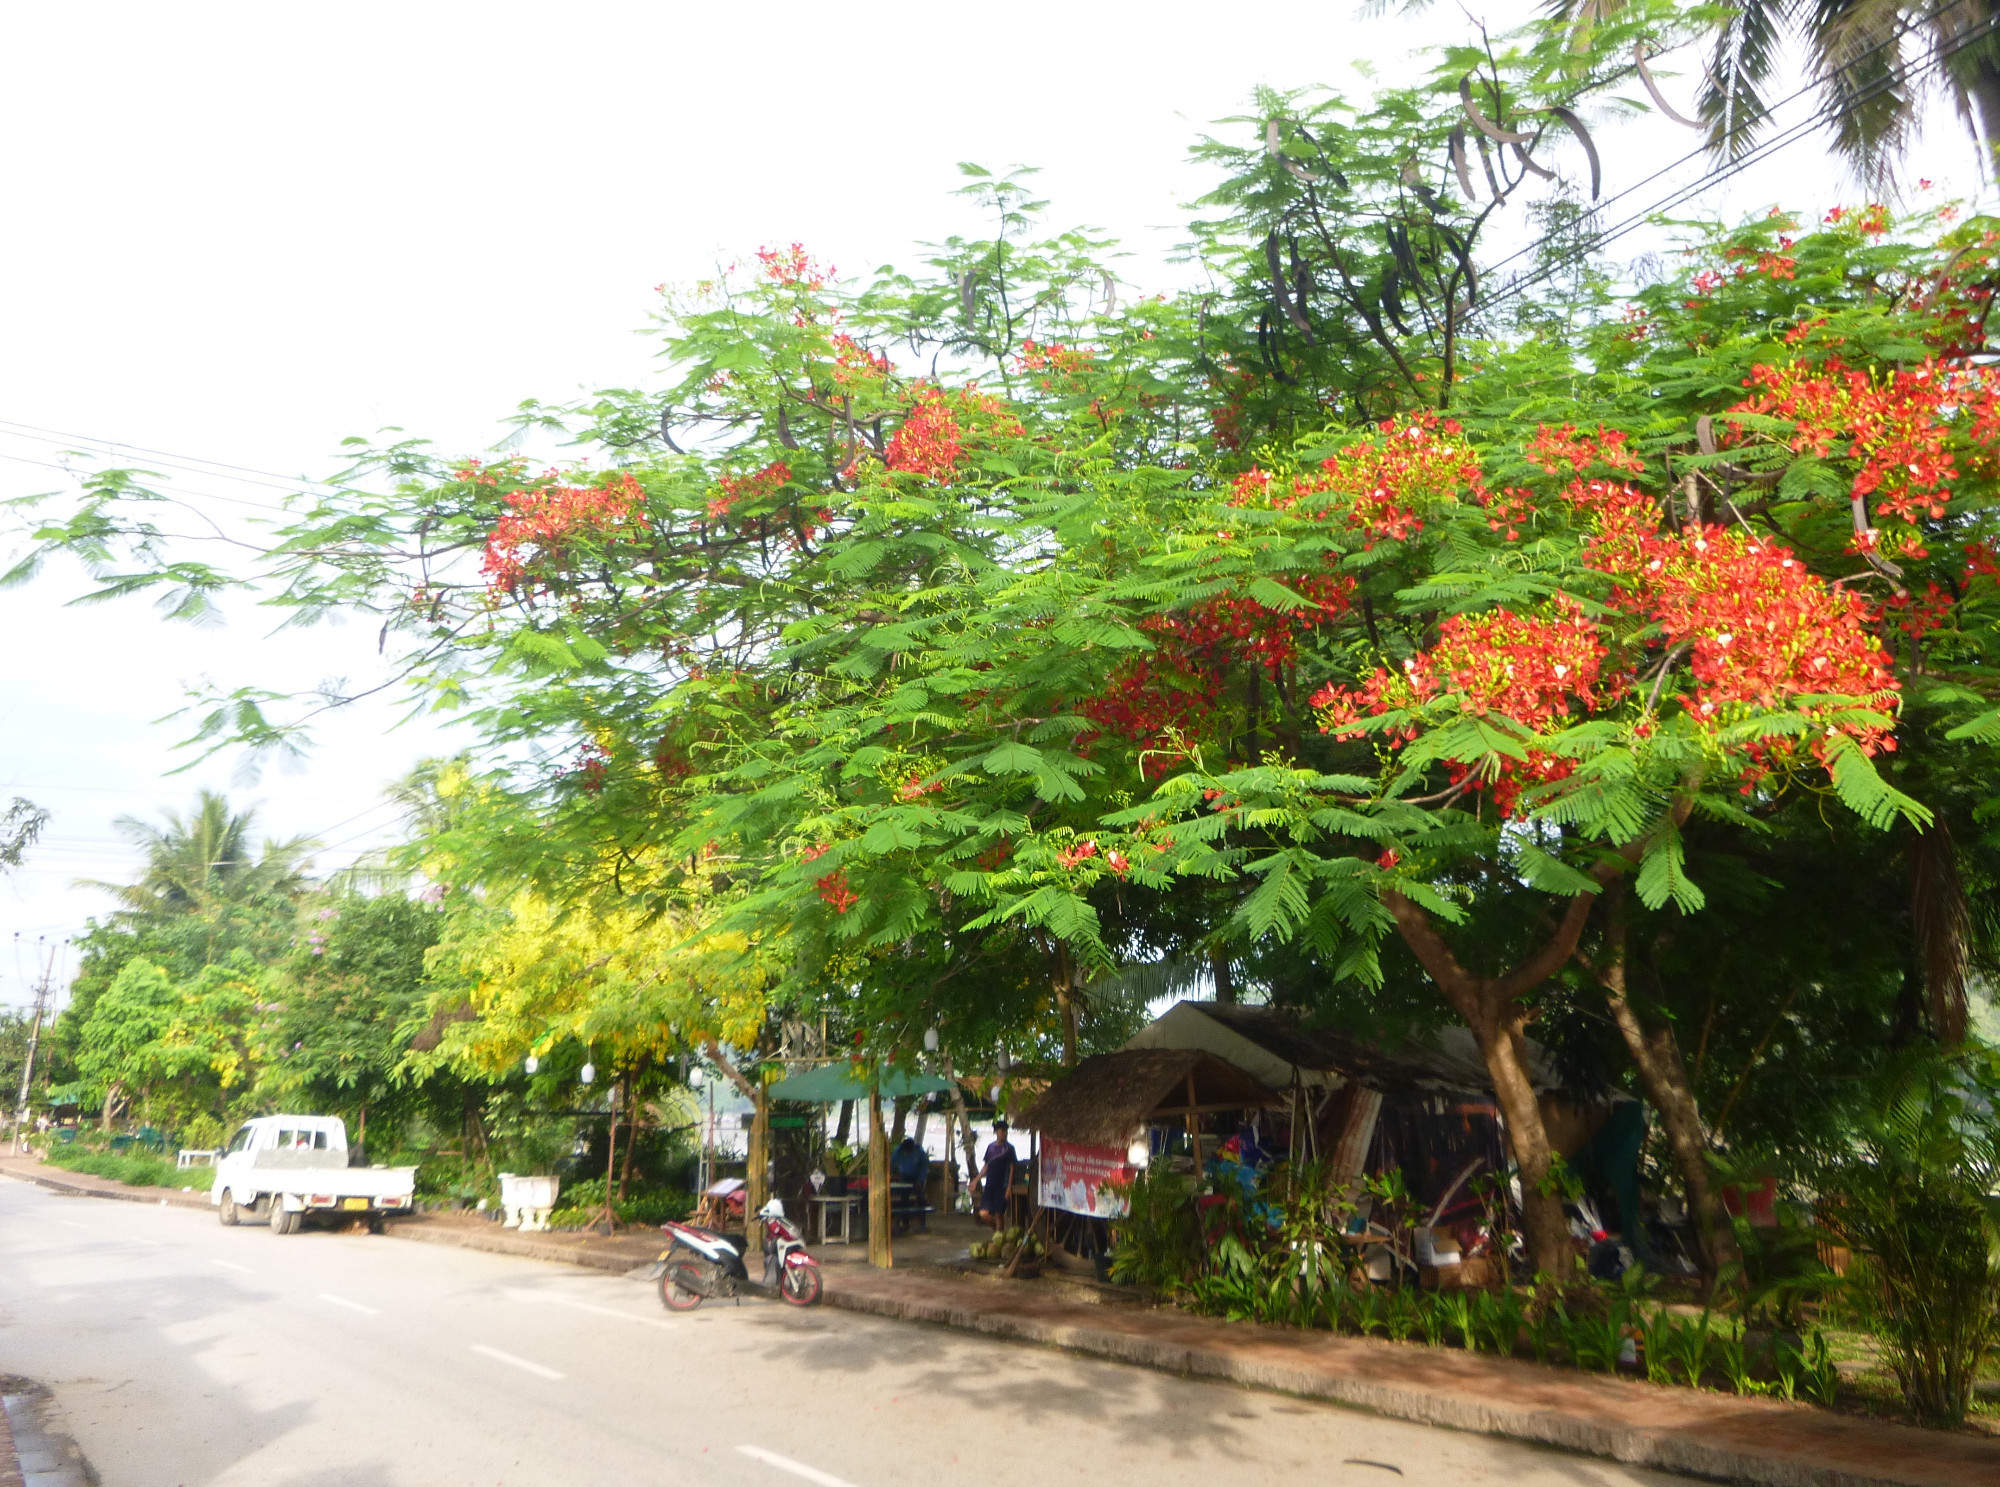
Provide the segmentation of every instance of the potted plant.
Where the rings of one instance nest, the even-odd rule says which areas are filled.
[[[824,1194],[830,1197],[844,1196],[848,1193],[850,1176],[858,1169],[859,1155],[853,1147],[834,1141],[827,1145],[823,1164],[826,1175]]]

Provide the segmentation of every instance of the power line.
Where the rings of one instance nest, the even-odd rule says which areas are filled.
[[[1519,295],[1575,262],[1629,233],[1656,213],[1668,209],[1766,159],[1822,127],[1849,115],[1892,86],[1902,86],[1945,64],[1949,58],[2000,27],[2000,15],[1994,15],[1953,40],[1912,73],[1888,72],[1866,84],[1838,110],[1819,109],[1734,159],[1719,165],[1688,185],[1671,192],[1613,227],[1591,235],[1588,240],[1485,300],[1482,309]],[[1911,19],[1856,58],[1836,70],[1836,75],[1863,65],[1874,52],[1898,43],[1920,25],[1934,21],[1963,0],[1949,0],[1921,17]],[[1526,255],[1537,253],[1555,239],[1551,232],[1494,265],[1489,274]],[[1698,149],[1621,193],[1620,198],[1703,153]],[[1824,79],[1808,84],[1772,107],[1772,112],[1823,85]]]
[[[58,431],[17,421],[0,419],[0,429],[22,430],[31,435],[45,436],[48,442],[76,441],[103,445],[114,450],[122,449],[212,469],[269,478],[245,482],[255,484],[282,483],[272,488],[292,489],[301,484],[326,486],[329,482],[308,480],[258,468],[138,445],[124,441]]]
[[[195,496],[282,515],[294,515],[288,508],[171,484],[166,491],[176,495]],[[83,473],[73,466],[11,454],[0,453],[0,459],[51,469],[73,476]]]

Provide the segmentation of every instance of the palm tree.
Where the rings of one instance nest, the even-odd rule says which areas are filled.
[[[134,917],[161,918],[200,913],[270,895],[290,895],[303,890],[309,850],[316,844],[302,836],[279,842],[267,838],[254,856],[250,845],[256,809],[233,813],[225,796],[203,790],[194,811],[186,820],[171,810],[163,811],[165,829],[129,816],[113,823],[118,831],[141,848],[147,861],[138,882],[128,885],[82,880],[115,896]]]
[[[1926,101],[1942,89],[1978,145],[1988,178],[2000,180],[1994,149],[2000,142],[2000,0],[1722,0],[1699,102],[1699,119],[1714,153],[1733,160],[1754,147],[1770,121],[1773,104],[1767,93],[1789,46],[1803,51],[1807,76],[1820,98],[1822,119],[1832,132],[1834,149],[1869,187],[1887,186],[1901,153],[1910,145]],[[1622,6],[1614,0],[1550,0],[1549,9],[1583,31]]]

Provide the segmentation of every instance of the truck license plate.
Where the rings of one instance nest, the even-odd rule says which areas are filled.
[[[366,1210],[368,1206],[368,1200],[363,1197],[349,1197],[342,1200],[342,1208],[346,1210]]]

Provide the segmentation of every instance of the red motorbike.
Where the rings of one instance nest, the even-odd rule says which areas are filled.
[[[672,1311],[690,1311],[707,1299],[727,1299],[745,1294],[772,1295],[796,1307],[817,1304],[824,1289],[819,1263],[806,1251],[801,1231],[786,1217],[781,1200],[773,1199],[755,1215],[744,1243],[754,1234],[762,1240],[763,1280],[750,1280],[742,1251],[731,1237],[690,1224],[667,1222],[660,1227],[673,1243],[646,1273],[648,1278],[657,1279],[663,1304]]]

